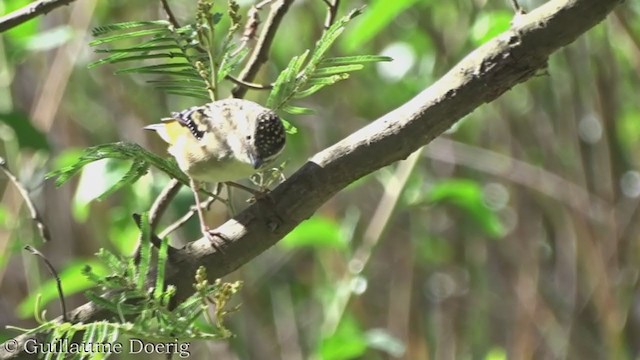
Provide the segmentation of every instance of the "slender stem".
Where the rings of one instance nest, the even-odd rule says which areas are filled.
[[[24,249],[37,256],[41,258],[45,264],[47,268],[51,274],[55,279],[57,284],[57,289],[61,307],[63,322],[70,322],[67,316],[67,312],[66,305],[63,292],[60,278],[57,272],[53,266],[47,258],[40,252],[31,246],[27,245]]]
[[[168,3],[168,0],[161,0],[162,7],[165,12],[170,23],[177,29],[181,27],[178,21]]]
[[[258,84],[246,81],[241,80],[231,75],[227,75],[227,79],[233,82],[238,85],[246,87],[251,89],[258,90],[268,90],[273,89],[273,84]]]
[[[49,232],[32,200],[30,199],[29,194],[27,190],[20,182],[14,174],[10,171],[6,165],[6,162],[4,158],[0,157],[0,169],[5,175],[9,180],[16,188],[23,199],[29,211],[30,217],[35,223],[38,229],[40,235],[44,242],[48,242],[50,239]]]
[[[182,226],[199,210],[194,206],[180,218],[163,230],[158,236],[159,238],[163,238],[167,236]],[[202,203],[201,206],[207,208],[218,199],[215,197],[209,197],[206,201]]]
[[[517,0],[510,0],[511,4],[514,9],[514,11],[518,14],[524,14],[526,13],[520,5]]]
[[[268,54],[276,33],[285,14],[294,0],[279,0],[272,4],[270,13],[265,23],[262,31],[254,49],[245,67],[237,78],[242,81],[252,81],[255,76],[261,67],[268,59]],[[232,96],[236,98],[243,98],[248,88],[244,86],[236,86],[232,91]]]
[[[340,0],[336,0],[332,3],[328,0],[323,0],[323,1],[327,6],[327,14],[325,19],[324,30],[325,31],[333,24],[336,18],[338,9],[340,4]]]
[[[155,230],[157,226],[158,220],[164,213],[168,207],[169,203],[173,200],[179,191],[182,185],[177,179],[171,179],[169,183],[165,186],[152,205],[149,212],[149,220],[151,231]]]

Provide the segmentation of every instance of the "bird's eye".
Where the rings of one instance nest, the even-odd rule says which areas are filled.
[[[246,140],[251,140],[251,136],[249,135],[247,135],[246,138]]]

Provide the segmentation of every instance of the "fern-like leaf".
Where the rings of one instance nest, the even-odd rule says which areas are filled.
[[[266,104],[271,108],[292,114],[308,114],[313,113],[308,109],[288,104],[290,100],[303,98],[311,95],[325,87],[348,78],[350,73],[364,68],[364,64],[392,60],[383,56],[365,55],[325,58],[326,53],[345,28],[348,23],[362,11],[360,9],[356,9],[334,23],[317,42],[308,62],[304,63],[309,54],[309,49],[299,57],[294,57],[287,67],[276,80],[274,87]]]
[[[93,162],[107,158],[125,160],[133,160],[134,164],[127,174],[115,185],[119,188],[137,181],[142,175],[148,171],[148,165],[152,165],[180,181],[184,184],[188,184],[188,180],[185,174],[181,172],[177,165],[173,159],[164,159],[136,144],[122,142],[99,145],[85,149],[83,154],[72,164],[47,174],[45,178],[56,178],[55,185],[60,186],[69,180],[72,176],[76,174],[86,165]]]

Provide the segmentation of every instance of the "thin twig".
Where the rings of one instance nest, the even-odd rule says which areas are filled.
[[[526,13],[520,5],[517,0],[510,0],[512,6],[517,15],[522,15]]]
[[[61,307],[63,322],[69,322],[67,315],[66,305],[62,288],[61,281],[60,277],[55,269],[48,259],[40,252],[31,246],[27,245],[24,248],[24,249],[35,255],[40,257],[44,262],[46,266],[51,274],[55,278],[57,285],[57,289]]]
[[[326,31],[334,22],[336,18],[338,9],[340,4],[340,0],[336,0],[332,3],[328,0],[323,0],[323,1],[327,6],[327,13],[324,26],[324,31]]]
[[[197,212],[197,208],[193,205],[188,212],[187,212],[180,218],[163,230],[157,237],[163,238],[167,236],[183,225]],[[201,204],[201,208],[206,208],[207,209],[218,199],[210,196],[206,201]]]
[[[268,60],[268,54],[278,28],[284,16],[293,2],[293,0],[278,0],[271,6],[271,10],[255,47],[245,67],[238,77],[238,79],[244,82],[248,82],[252,81],[262,65]],[[244,86],[236,86],[232,91],[233,98],[243,98],[248,88]]]
[[[258,90],[268,90],[273,89],[273,84],[260,84],[244,81],[237,78],[231,75],[227,75],[227,79],[238,85],[246,87],[251,89]]]
[[[45,243],[50,240],[49,232],[42,219],[37,209],[32,201],[29,196],[29,194],[25,187],[21,184],[15,175],[10,171],[6,165],[6,162],[4,158],[0,157],[0,168],[7,177],[14,185],[17,189],[24,200],[29,212],[31,218],[35,223],[38,229],[39,233]]]
[[[67,5],[76,0],[41,0],[30,4],[11,13],[0,17],[0,33],[10,29],[40,15],[43,15],[60,6]]]
[[[154,233],[158,222],[160,218],[164,213],[168,207],[169,203],[173,200],[179,191],[182,185],[177,179],[171,179],[156,198],[149,211],[149,225],[151,233]],[[134,251],[133,255],[135,264],[139,262],[140,254],[143,238],[142,231],[138,236],[136,249]],[[140,228],[140,219],[139,215],[135,214],[133,216],[136,223]],[[159,247],[160,242],[152,244],[155,246]]]
[[[173,27],[177,29],[181,27],[176,17],[170,7],[167,0],[161,0],[162,7],[166,14],[169,22],[171,23]]]
[[[179,181],[175,179],[171,179],[169,183],[165,186],[152,205],[149,211],[149,221],[150,227],[152,231],[156,228],[159,218],[163,215],[171,201],[176,196],[180,189],[182,185]]]

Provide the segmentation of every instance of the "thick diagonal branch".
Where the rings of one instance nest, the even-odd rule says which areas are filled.
[[[217,229],[230,241],[223,247],[224,254],[218,253],[203,239],[191,243],[182,251],[181,262],[177,264],[182,277],[186,273],[194,273],[198,266],[205,265],[212,279],[228,274],[272,246],[300,223],[311,216],[324,203],[350,183],[385,166],[402,159],[440,135],[457,121],[481,105],[492,101],[516,85],[527,80],[545,68],[550,54],[573,41],[579,36],[603,20],[622,0],[554,0],[527,14],[517,16],[518,21],[511,29],[472,52],[438,81],[405,104],[314,156],[300,169],[271,193],[272,206],[266,202],[254,205]],[[185,293],[178,291],[180,297],[188,296],[191,290],[184,286]]]
[[[481,105],[492,101],[514,86],[527,80],[546,67],[548,56],[569,43],[604,19],[622,0],[554,0],[527,14],[518,16],[518,22],[514,27],[471,53],[438,81],[405,104],[314,156],[286,181],[271,192],[270,198],[259,201],[217,229],[229,241],[222,247],[224,253],[216,252],[207,239],[200,239],[189,244],[174,257],[167,268],[167,281],[176,285],[178,301],[193,293],[191,285],[196,270],[200,265],[207,268],[209,278],[219,278],[235,270],[272,246],[303,221],[311,216],[327,200],[354,181],[396,161],[403,159],[441,134],[457,121]],[[72,320],[87,322],[99,319],[105,315],[89,303],[72,313]],[[22,336],[18,340],[23,343],[28,337]]]

